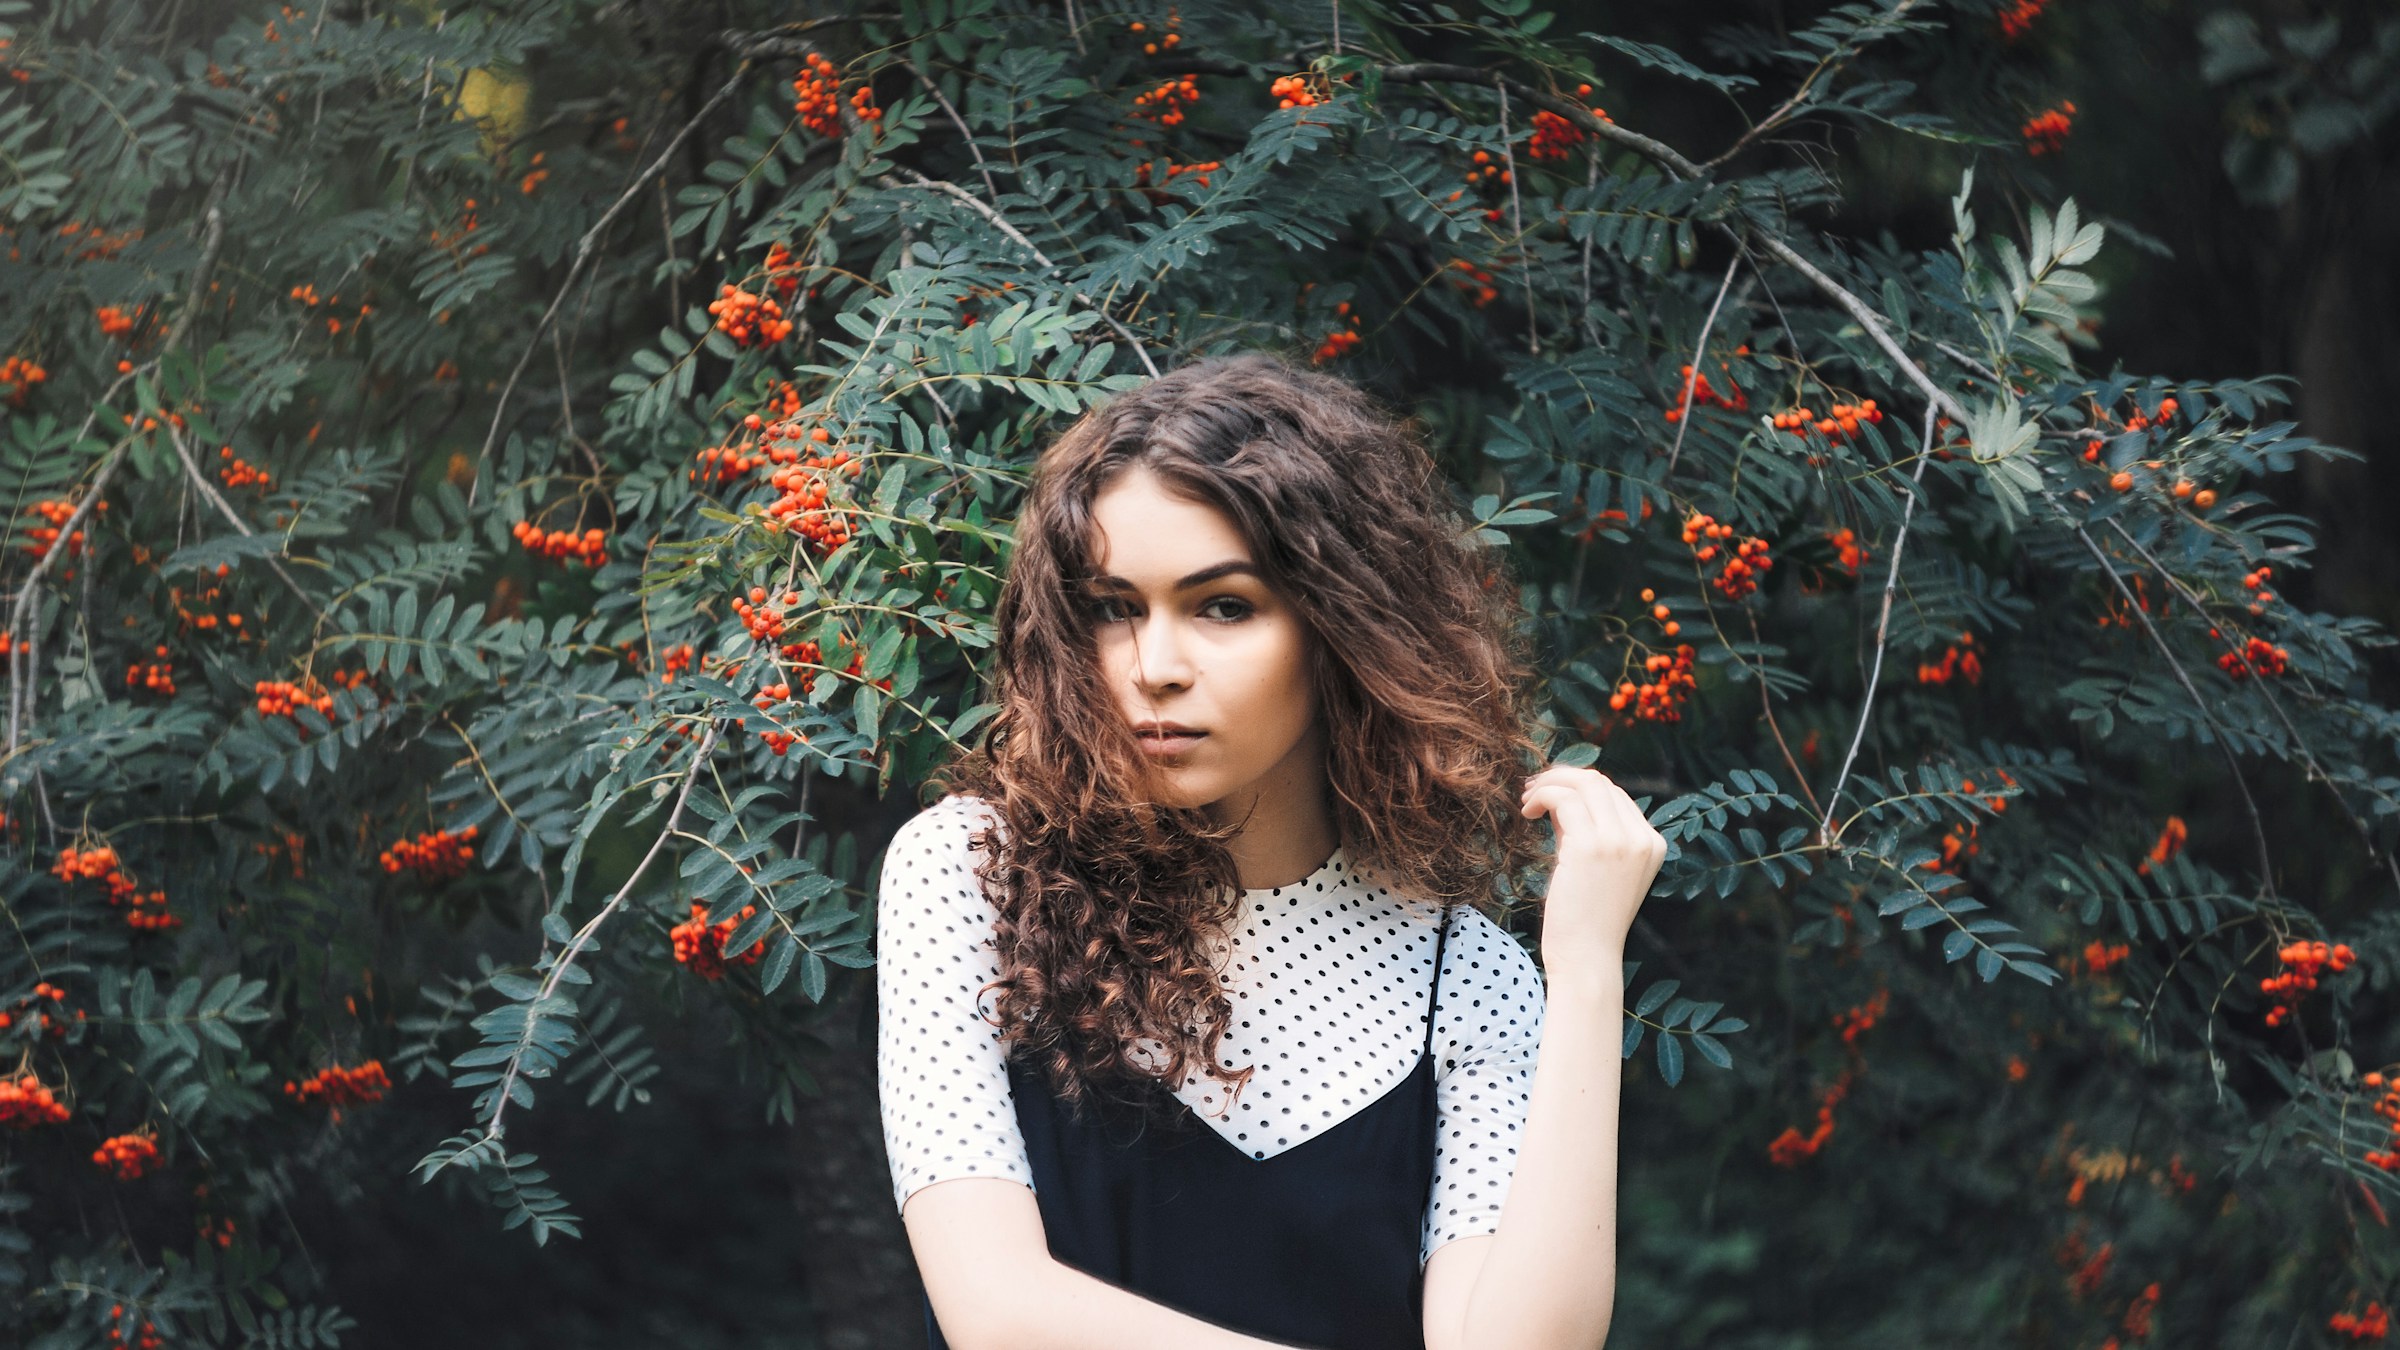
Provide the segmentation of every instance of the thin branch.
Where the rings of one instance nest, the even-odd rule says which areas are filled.
[[[1707,161],[1701,167],[1712,170],[1732,158],[1756,139],[1787,121],[1801,105],[1819,78],[1837,71],[1864,48],[1864,42],[1845,45],[1820,60],[1787,100],[1766,118],[1748,130],[1729,148]],[[1874,22],[1874,27],[1890,26],[1919,0],[1898,0],[1894,7]]]
[[[1725,275],[1701,329],[1691,367],[1692,376],[1685,381],[1681,410],[1678,415],[1676,436],[1665,468],[1670,475],[1678,458],[1691,417],[1697,385],[1702,377],[1707,342],[1717,317],[1743,256],[1738,248],[1729,260]]]
[[[170,440],[178,458],[194,486],[243,537],[250,537],[256,534],[208,479],[184,440],[181,427],[168,423]],[[285,569],[278,558],[265,556],[266,562],[309,610],[322,621],[326,616],[316,600],[307,593]]]
[[[1836,781],[1824,800],[1823,816],[1818,833],[1818,843],[1829,848],[1835,844],[1833,820],[1847,777],[1857,757],[1874,704],[1888,638],[1890,618],[1900,565],[1915,505],[1921,497],[1921,481],[1926,465],[1930,462],[1936,417],[1935,404],[1927,403],[1920,449],[1901,522],[1893,540],[1887,574],[1883,589],[1873,658],[1857,724]]]
[[[1505,81],[1495,81],[1498,101],[1500,136],[1504,159],[1504,175],[1509,185],[1512,223],[1521,258],[1520,273],[1527,297],[1529,353],[1538,357],[1540,351],[1531,262],[1524,252],[1525,232],[1509,127],[1507,88]]]
[[[973,157],[979,173],[986,185],[987,191],[996,203],[1001,194],[990,174],[988,165],[972,132],[958,111],[943,93],[938,84],[912,62],[905,66],[936,101],[959,131],[963,141]]]

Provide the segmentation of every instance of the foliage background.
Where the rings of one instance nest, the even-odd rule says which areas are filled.
[[[488,8],[3,2],[0,357],[12,548],[0,1054],[67,1101],[65,1121],[0,1126],[0,1324],[23,1343],[300,1344],[909,1344],[917,1308],[872,1114],[871,880],[925,762],[980,721],[975,674],[1018,471],[1084,402],[1199,352],[1266,345],[1362,379],[1424,417],[1476,527],[1507,532],[1532,586],[1567,755],[1593,743],[1679,845],[1637,934],[1617,1342],[1648,1346],[2348,1344],[2333,1320],[2393,1293],[2383,1128],[2360,1072],[2387,1061],[2392,862],[2390,433],[2377,402],[2392,352],[2396,20],[2366,3],[1712,4],[1678,8],[913,3],[886,12],[566,1]],[[1754,594],[1727,595],[1674,529],[1697,510],[1766,541],[1776,564]],[[828,551],[758,524],[770,470],[824,479],[848,539]],[[2359,954],[2276,1026],[2256,988],[2285,942],[2316,937]],[[1697,659],[1680,722],[1612,717],[1608,693],[1686,641]],[[794,415],[865,469],[716,468]],[[62,852],[102,847],[181,924],[137,930],[98,882],[52,875]],[[1891,415],[1838,446],[1770,431],[1766,414],[1871,398]],[[694,903],[762,957],[711,981],[672,953]],[[739,343],[704,308],[728,283],[790,304],[788,339]],[[373,1060],[393,1086],[335,1117],[283,1085]],[[474,826],[471,868],[387,871],[395,842]],[[2286,675],[2229,679],[2209,626],[2286,647]],[[534,557],[511,529],[601,529],[599,568]],[[762,647],[731,605],[754,585],[803,597]],[[147,1131],[158,1168],[118,1181],[88,1155]],[[828,60],[833,124],[798,119],[792,78]],[[2025,121],[2074,100],[2060,152],[2031,155]],[[261,710],[271,681],[324,688],[325,712]],[[1277,109],[1273,81],[1312,70],[1320,106]],[[1972,437],[1926,446],[1927,387]],[[1747,405],[1683,407],[1680,366]],[[1774,1160],[1840,1084],[1815,1152]],[[35,533],[89,500],[79,549]],[[1190,74],[1180,119],[1136,99]],[[2045,277],[2011,286],[2000,239]],[[1537,915],[1494,897],[1529,943]]]

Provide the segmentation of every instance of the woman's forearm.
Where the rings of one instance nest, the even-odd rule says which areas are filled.
[[[1476,1350],[1596,1350],[1604,1343],[1613,1312],[1616,1257],[1616,1190],[1624,1008],[1621,963],[1610,961],[1601,976],[1555,979],[1547,988],[1542,1037],[1516,1167],[1495,1236],[1465,1306],[1461,1344]]]
[[[1007,1301],[1008,1313],[981,1350],[1122,1350],[1131,1345],[1147,1350],[1309,1350],[1290,1342],[1268,1340],[1234,1331],[1162,1304],[1045,1256],[1027,1282]],[[957,1350],[976,1350],[962,1344]]]

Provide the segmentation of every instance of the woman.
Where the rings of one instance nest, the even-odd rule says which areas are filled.
[[[1190,1350],[1291,1345],[1319,1350],[1528,1350],[1601,1345],[1613,1306],[1615,1174],[1625,935],[1666,849],[1624,791],[1591,769],[1537,765],[1530,676],[1507,568],[1448,510],[1439,472],[1415,437],[1344,382],[1256,355],[1201,361],[1125,394],[1080,419],[1037,463],[997,610],[997,712],[983,745],[936,777],[951,794],[907,822],[885,854],[879,903],[879,1078],[894,1192],[923,1281],[933,1350]],[[1542,919],[1542,969],[1471,902],[1535,861],[1543,816],[1558,838]]]

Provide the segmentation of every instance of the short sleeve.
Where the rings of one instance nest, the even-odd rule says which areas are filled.
[[[1437,1140],[1432,1195],[1423,1224],[1421,1263],[1452,1239],[1496,1233],[1517,1162],[1519,1140],[1527,1117],[1545,1010],[1545,991],[1539,968],[1524,946],[1480,911],[1462,906],[1455,911],[1444,956],[1437,1029]]]
[[[997,1029],[980,1015],[978,990],[1001,973],[993,939],[994,914],[974,874],[984,855],[969,848],[971,836],[993,818],[988,805],[973,797],[952,796],[924,810],[901,826],[884,855],[877,902],[878,1092],[895,1207],[927,1184],[965,1176],[993,1176],[1033,1184]]]

